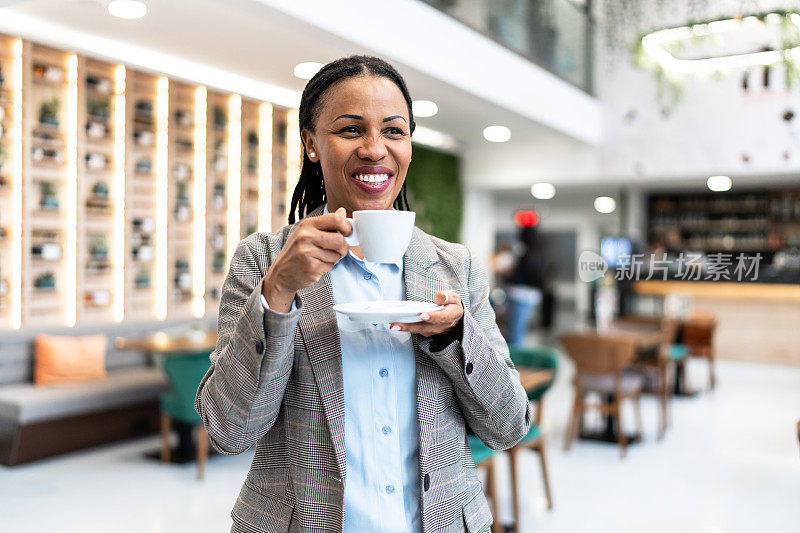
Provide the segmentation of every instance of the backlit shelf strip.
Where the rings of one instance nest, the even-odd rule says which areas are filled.
[[[240,228],[241,168],[241,113],[242,101],[240,95],[232,95],[229,99],[228,109],[229,113],[228,122],[228,172],[227,195],[227,262],[231,260],[240,240]]]
[[[67,60],[67,146],[66,150],[67,172],[66,195],[66,252],[65,293],[65,317],[67,326],[71,327],[76,324],[77,316],[77,222],[78,164],[78,59],[76,54],[70,54]]]
[[[272,206],[272,152],[273,106],[269,103],[261,103],[259,109],[258,179],[259,183],[258,210],[258,232],[271,232]]]
[[[156,112],[157,129],[156,138],[156,204],[155,245],[155,314],[157,319],[162,320],[166,319],[167,313],[168,289],[168,257],[167,253],[168,223],[168,130],[169,108],[169,79],[161,76],[157,81]]]
[[[193,256],[193,314],[197,319],[205,315],[205,291],[206,257],[205,253],[206,233],[206,207],[207,139],[207,89],[202,86],[195,90],[194,126],[194,183]]]
[[[123,320],[125,311],[125,209],[126,196],[125,191],[126,185],[125,174],[126,156],[125,152],[126,132],[126,69],[122,64],[115,68],[114,76],[115,80],[114,111],[114,227],[113,261],[114,265],[113,320],[118,323]]]
[[[286,141],[286,187],[285,210],[287,216],[291,209],[291,203],[294,190],[299,178],[300,166],[301,144],[299,133],[299,111],[296,109],[291,109],[287,112]]]
[[[12,171],[12,254],[11,295],[11,325],[13,329],[20,329],[22,322],[22,217],[23,200],[22,196],[23,182],[22,164],[23,148],[22,143],[23,129],[22,125],[23,111],[23,87],[22,83],[23,69],[23,41],[18,39],[13,42],[13,119]]]

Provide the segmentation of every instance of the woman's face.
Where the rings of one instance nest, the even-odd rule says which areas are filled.
[[[344,206],[349,217],[356,210],[390,209],[404,182],[412,151],[408,107],[401,91],[392,81],[382,77],[366,75],[346,79],[331,87],[323,96],[320,103],[320,112],[313,131],[303,130],[301,134],[310,160],[321,161],[329,212]]]

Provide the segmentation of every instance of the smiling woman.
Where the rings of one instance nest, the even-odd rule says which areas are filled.
[[[367,210],[376,218],[412,218],[409,213],[380,213],[392,209],[409,210],[404,191],[411,156],[414,125],[410,96],[402,77],[385,60],[355,55],[326,65],[306,84],[298,115],[305,157],[287,225],[276,233],[255,233],[240,243],[233,257],[220,302],[218,342],[195,402],[213,445],[224,453],[241,453],[257,443],[253,464],[233,510],[233,532],[335,531],[340,532],[488,532],[492,520],[470,453],[466,435],[467,426],[493,449],[510,448],[527,433],[531,419],[530,407],[489,304],[486,272],[467,247],[436,238],[414,226],[403,256],[388,263],[366,262],[358,246],[349,247],[345,239],[352,227],[345,215]],[[434,303],[411,323],[361,323],[336,314],[335,306],[369,302],[384,309],[392,301]],[[392,227],[370,226],[383,239],[392,239]]]
[[[415,128],[410,94],[402,77],[391,65],[375,57],[354,56],[335,61],[325,66],[309,81],[302,95],[299,118],[301,135],[305,149],[301,175],[293,195],[289,223],[302,218],[313,209],[327,203],[330,213],[343,206],[350,217],[355,210],[398,208],[409,210],[405,194],[405,178],[411,158],[411,135]]]

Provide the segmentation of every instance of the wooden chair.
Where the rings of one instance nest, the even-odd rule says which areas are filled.
[[[636,358],[636,345],[632,339],[602,335],[590,331],[562,335],[561,340],[567,354],[575,363],[576,370],[574,380],[574,401],[565,442],[565,451],[569,450],[578,433],[583,413],[591,409],[595,409],[608,416],[616,422],[618,443],[621,457],[625,457],[627,450],[627,438],[622,426],[621,405],[625,399],[631,399],[634,403],[638,435],[642,434],[640,399],[644,381],[642,375],[622,371]],[[585,395],[592,392],[600,393],[608,401],[595,405],[585,403]]]
[[[675,369],[680,357],[676,357],[675,342],[678,332],[678,323],[674,320],[667,318],[630,316],[617,319],[616,323],[657,327],[661,329],[663,341],[653,353],[638,354],[630,369],[641,373],[649,378],[655,383],[655,387],[651,389],[658,399],[659,405],[659,420],[658,439],[663,439],[667,428],[670,424],[671,410],[671,401],[673,396]]]
[[[705,358],[709,364],[709,389],[714,391],[716,383],[715,362],[714,337],[717,323],[714,315],[710,313],[697,313],[684,322],[681,334],[681,341],[683,345],[687,346],[689,357]]]

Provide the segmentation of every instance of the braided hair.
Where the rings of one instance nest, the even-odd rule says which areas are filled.
[[[327,90],[342,80],[367,74],[386,78],[394,83],[400,89],[407,104],[410,121],[410,130],[412,134],[415,128],[412,110],[412,101],[404,79],[394,67],[382,59],[373,56],[355,55],[336,60],[322,67],[308,82],[302,94],[299,110],[299,130],[312,130],[320,112],[320,103]],[[304,218],[307,214],[327,202],[326,198],[321,163],[311,161],[304,148],[300,177],[293,193],[288,218],[289,225]],[[410,210],[406,195],[406,184],[404,183],[394,203],[394,207],[399,210]]]

